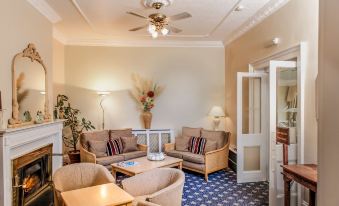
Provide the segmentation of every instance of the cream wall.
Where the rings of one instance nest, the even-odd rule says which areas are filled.
[[[318,158],[319,162],[318,169],[318,190],[317,201],[319,206],[336,206],[339,202],[339,197],[338,193],[339,189],[339,178],[338,176],[339,166],[338,162],[339,158],[339,152],[338,148],[339,142],[339,128],[338,124],[339,120],[339,111],[338,107],[339,103],[339,95],[338,91],[339,83],[338,79],[339,75],[339,43],[338,39],[339,33],[339,28],[337,19],[339,18],[338,7],[339,9],[339,1],[335,0],[328,0],[324,1],[320,1],[320,26],[319,57],[319,78],[318,91],[319,97],[319,121]]]
[[[51,23],[30,5],[27,1],[21,0],[1,0],[0,12],[1,14],[0,23],[1,27],[0,50],[1,61],[0,62],[0,89],[2,93],[2,100],[4,109],[6,109],[5,118],[6,119],[10,118],[11,114],[12,95],[11,70],[12,60],[15,54],[20,52],[27,47],[28,43],[34,43],[48,69],[48,78],[49,82],[52,82],[52,27]],[[52,88],[52,84],[49,84],[49,92]],[[52,102],[50,102],[50,107],[52,107]],[[52,97],[52,93],[50,93],[50,97]]]
[[[97,47],[65,46],[65,90],[72,104],[81,110],[83,115],[93,122],[97,128],[101,128],[101,111],[99,105],[100,98],[95,91],[106,90],[112,91],[111,95],[105,99],[103,104],[106,110],[106,128],[120,128],[131,127],[136,129],[141,128],[140,115],[137,105],[130,94],[132,83],[131,77],[132,73],[139,74],[143,77],[151,78],[165,87],[164,93],[156,100],[156,106],[152,111],[153,115],[152,128],[171,128],[179,131],[182,126],[199,126],[211,129],[212,121],[207,116],[210,108],[214,105],[224,106],[225,95],[225,81],[224,77],[225,59],[224,48],[137,48],[129,47],[125,48],[111,47]]]
[[[65,63],[64,58],[65,52],[65,47],[62,43],[57,40],[53,39],[53,95],[54,93],[53,99],[53,103],[55,106],[56,102],[56,97],[58,94],[65,93],[64,87],[65,81]]]
[[[306,84],[305,97],[305,163],[313,162],[317,162],[317,126],[315,108],[315,80],[317,75],[318,35],[318,0],[291,0],[289,3],[238,39],[227,46],[225,54],[227,63],[226,68],[226,107],[230,116],[229,120],[226,125],[233,134],[231,140],[231,144],[236,144],[236,76],[237,72],[248,71],[248,64],[254,61],[265,57],[299,44],[302,40],[308,42],[308,51],[307,56],[308,60],[305,80]],[[281,38],[281,44],[276,47],[266,47],[275,36]]]

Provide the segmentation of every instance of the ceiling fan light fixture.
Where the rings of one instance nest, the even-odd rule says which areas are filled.
[[[173,0],[144,0],[144,5],[145,7],[159,9],[163,7],[170,6],[172,4]]]
[[[149,33],[152,33],[156,31],[156,26],[153,24],[149,24],[148,29]]]
[[[157,38],[158,37],[158,33],[159,32],[155,31],[151,33],[153,39]]]
[[[162,35],[164,35],[164,36],[168,35],[169,31],[166,27],[162,28],[161,31]]]

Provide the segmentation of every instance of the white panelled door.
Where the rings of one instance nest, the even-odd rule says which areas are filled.
[[[284,195],[282,182],[278,185],[278,179],[282,179],[280,172],[281,171],[280,164],[277,164],[277,155],[282,155],[282,151],[281,154],[277,154],[276,147],[277,149],[276,142],[277,114],[277,75],[278,69],[294,69],[297,67],[297,63],[294,61],[270,61],[269,72],[269,88],[270,92],[269,99],[269,120],[270,142],[270,148],[269,152],[270,160],[270,167],[269,180],[270,184],[269,197],[269,205],[275,206],[283,204],[282,199]],[[300,142],[300,135],[296,135],[298,136],[298,142]],[[301,102],[298,98],[298,105]],[[298,93],[301,93],[299,89],[298,87]],[[297,107],[300,109],[300,106]],[[297,121],[300,122],[300,120]]]
[[[268,111],[267,82],[268,84],[267,74],[263,73],[243,73],[239,72],[237,75],[237,183],[251,182],[264,181],[268,180],[268,149],[269,141],[268,137],[267,118],[266,116]]]

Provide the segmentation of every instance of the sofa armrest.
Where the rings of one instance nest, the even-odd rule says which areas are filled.
[[[167,152],[175,149],[175,143],[166,143],[165,145],[164,143],[164,148],[165,152]]]
[[[205,153],[205,160],[206,170],[207,172],[216,170],[220,168],[224,168],[228,167],[228,161],[229,149],[230,141],[229,139],[225,146],[219,149]]]
[[[96,162],[96,156],[95,154],[88,151],[85,148],[84,149],[80,143],[80,154],[81,162],[97,163]]]
[[[147,151],[147,145],[141,144],[137,144],[138,149],[141,151]]]

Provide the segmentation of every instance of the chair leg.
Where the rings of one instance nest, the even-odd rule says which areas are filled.
[[[205,181],[208,182],[208,173],[205,173]]]

